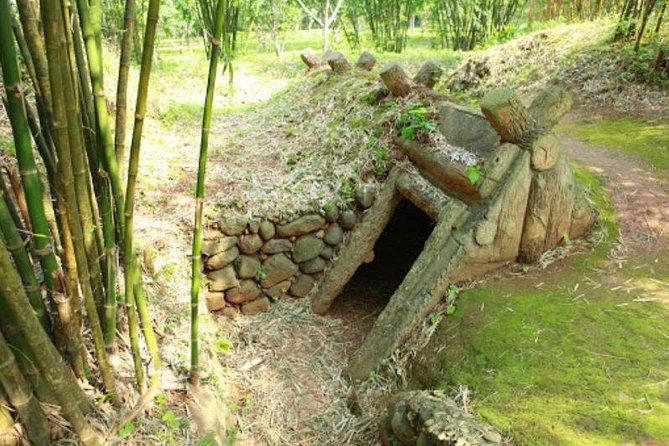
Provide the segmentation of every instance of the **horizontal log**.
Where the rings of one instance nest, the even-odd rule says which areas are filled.
[[[413,141],[406,141],[400,138],[395,138],[395,143],[408,157],[418,168],[424,177],[441,189],[447,194],[471,203],[479,202],[482,198],[480,191],[472,184],[465,172],[466,167],[462,165],[452,162],[450,158],[443,152],[421,145]]]
[[[552,129],[571,108],[573,103],[571,95],[563,89],[555,86],[550,86],[542,90],[533,100],[528,110],[536,123],[537,127],[547,130]]]
[[[506,87],[501,87],[488,92],[483,98],[480,103],[481,110],[491,125],[499,134],[502,142],[508,142],[516,144],[522,142],[527,133],[535,126],[526,108],[512,90]]]

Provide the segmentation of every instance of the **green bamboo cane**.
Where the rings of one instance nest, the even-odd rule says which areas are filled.
[[[42,193],[35,162],[32,151],[30,131],[27,121],[24,107],[23,96],[12,33],[9,4],[8,0],[0,0],[0,57],[7,100],[7,109],[13,131],[17,157],[33,231],[35,248],[44,272],[44,279],[50,293],[53,286],[52,274],[58,270],[58,264],[52,248],[52,241],[42,202]]]
[[[79,386],[71,370],[65,363],[32,311],[25,311],[29,306],[29,302],[21,283],[20,277],[15,269],[4,242],[0,237],[0,298],[5,306],[9,308],[22,334],[36,358],[36,364],[44,378],[53,389],[65,417],[70,423],[84,445],[100,446],[100,439],[82,414],[81,408],[87,406],[86,396]]]
[[[39,284],[33,270],[31,261],[26,250],[22,239],[15,225],[5,201],[3,198],[4,192],[0,189],[0,231],[5,238],[8,250],[10,251],[22,280],[31,305],[35,312],[41,324],[48,333],[51,329],[51,324],[46,307],[43,302]]]
[[[16,4],[18,9],[21,23],[32,58],[38,80],[37,84],[42,98],[48,111],[51,107],[51,89],[48,77],[48,72],[44,42],[40,29],[40,24],[35,12],[32,0],[16,0]]]
[[[80,123],[74,115],[74,121],[67,120],[73,114],[70,107],[69,116],[66,104],[74,102],[72,81],[67,61],[67,51],[63,48],[64,40],[61,36],[64,31],[62,13],[54,2],[46,0],[41,3],[44,23],[50,82],[52,82],[54,129],[53,133],[59,157],[59,184],[66,209],[75,255],[79,282],[83,293],[86,310],[92,331],[96,355],[106,389],[114,402],[120,402],[116,394],[114,378],[106,358],[103,336],[90,279],[90,274],[80,215],[79,203],[86,203],[77,196],[74,183],[73,167],[81,168],[80,162],[83,158],[83,147],[76,140]]]
[[[153,324],[148,307],[148,301],[141,274],[141,270],[139,264],[138,256],[135,256],[134,269],[135,276],[134,281],[134,293],[137,309],[141,323],[148,352],[149,352],[153,366],[153,372],[151,375],[152,386],[159,384],[159,372],[162,368],[162,361],[159,354],[158,345],[154,331]]]
[[[134,325],[132,319],[135,318],[134,324],[136,324],[134,285],[133,265],[134,261],[133,230],[134,216],[134,202],[139,163],[143,125],[146,112],[149,82],[153,56],[156,31],[160,4],[160,0],[150,0],[148,8],[140,72],[134,123],[127,180],[125,208],[125,227],[123,252],[125,275],[125,295],[130,326]],[[138,382],[141,389],[146,385],[142,382]]]
[[[125,145],[127,118],[127,98],[128,80],[132,49],[131,45],[134,32],[135,20],[135,0],[126,0],[124,12],[124,26],[122,39],[120,45],[120,50],[119,71],[116,94],[115,138],[115,150],[117,161],[119,166],[123,166],[125,153]],[[124,175],[122,167],[119,172],[119,177],[123,180]]]
[[[104,166],[110,179],[116,212],[117,221],[121,234],[124,234],[124,197],[119,175],[119,170],[114,151],[113,140],[111,135],[107,105],[104,93],[102,58],[95,36],[94,27],[91,20],[91,14],[87,0],[77,0],[80,25],[85,44],[88,65],[91,81],[93,87],[94,103],[100,142],[103,150]]]
[[[191,309],[191,362],[190,379],[193,384],[197,384],[199,379],[199,299],[201,266],[202,220],[205,181],[208,147],[214,95],[217,73],[217,68],[221,46],[221,38],[225,9],[225,0],[218,0],[214,29],[214,33],[211,39],[212,56],[210,58],[210,62],[203,117],[197,179],[192,258]]]
[[[47,419],[31,389],[20,370],[12,352],[4,337],[0,334],[0,383],[9,397],[9,401],[18,413],[21,420],[32,443],[38,446],[48,446],[50,443],[49,433],[50,431]]]
[[[11,217],[24,241],[27,237],[27,231],[25,225],[25,223],[20,216],[17,207],[12,198],[13,197],[13,193],[11,189],[7,184],[5,180],[5,176],[4,172],[8,171],[2,160],[0,160],[0,189],[4,194],[4,200],[10,212]]]

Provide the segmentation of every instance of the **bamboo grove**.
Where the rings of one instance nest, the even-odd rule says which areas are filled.
[[[94,394],[120,408],[129,395],[117,384],[117,375],[109,360],[118,348],[117,331],[129,334],[137,391],[157,388],[161,362],[133,238],[134,208],[143,127],[159,9],[159,0],[149,0],[145,22],[140,71],[128,166],[124,169],[129,56],[135,11],[134,0],[126,0],[121,48],[120,73],[117,84],[115,121],[110,115],[108,99],[103,88],[102,11],[100,0],[58,1],[0,0],[0,58],[4,90],[3,101],[12,126],[18,171],[10,185],[0,176],[0,405],[13,405],[30,440],[37,445],[49,444],[49,419],[39,403],[54,404],[84,445],[103,444],[104,438],[89,421],[96,409],[91,399]],[[84,394],[81,383],[96,390]]]

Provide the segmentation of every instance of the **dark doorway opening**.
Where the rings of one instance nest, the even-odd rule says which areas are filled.
[[[435,224],[433,220],[407,200],[402,200],[386,228],[376,243],[374,250],[374,261],[361,265],[346,286],[333,302],[328,314],[346,320],[346,324],[354,324],[359,343],[367,335],[379,315],[396,289],[402,282],[421,251]]]

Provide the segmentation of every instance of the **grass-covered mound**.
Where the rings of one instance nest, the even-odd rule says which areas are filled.
[[[669,439],[669,370],[668,330],[669,312],[669,268],[665,253],[638,254],[626,261],[611,254],[616,228],[610,207],[605,201],[597,179],[590,173],[579,171],[580,182],[590,185],[591,196],[602,211],[601,223],[604,239],[593,251],[562,262],[546,270],[519,272],[495,279],[460,294],[454,314],[443,321],[429,344],[420,354],[413,376],[414,386],[450,390],[467,385],[473,392],[473,407],[476,414],[509,434],[518,445],[593,444],[665,444]]]
[[[638,53],[634,52],[628,42],[614,42],[615,22],[608,20],[599,20],[559,26],[534,32],[507,42],[468,54],[460,65],[455,67],[445,87],[449,92],[469,99],[483,96],[489,89],[502,84],[508,84],[521,93],[530,93],[547,84],[557,83],[576,92],[581,99],[593,101],[602,105],[625,109],[637,107],[649,108],[659,111],[669,105],[669,80],[665,73],[654,73],[652,68],[661,36],[656,36],[654,41],[645,42]]]

